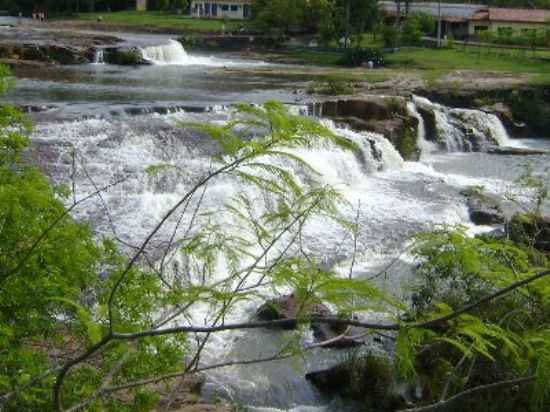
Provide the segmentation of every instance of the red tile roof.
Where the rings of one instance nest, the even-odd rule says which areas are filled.
[[[532,9],[495,8],[489,8],[487,11],[485,10],[475,13],[471,20],[479,20],[500,21],[530,23],[550,23],[550,10]]]

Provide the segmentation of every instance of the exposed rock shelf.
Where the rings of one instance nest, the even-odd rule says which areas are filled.
[[[113,45],[121,41],[116,37],[104,35],[74,32],[46,30],[32,26],[23,25],[0,31],[0,58],[13,65],[30,61],[48,64],[81,64],[93,61],[94,50],[98,47]]]

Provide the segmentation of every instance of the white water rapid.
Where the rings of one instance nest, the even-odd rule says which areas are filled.
[[[93,63],[94,64],[104,64],[104,50],[102,49],[98,49],[94,52]]]
[[[495,145],[502,146],[510,146],[512,143],[501,121],[496,115],[479,110],[451,108],[434,103],[424,97],[414,96],[412,102],[408,107],[411,114],[417,118],[422,110],[426,114],[420,117],[421,121],[419,143],[422,149],[429,152],[434,148],[431,143],[436,143],[443,147],[449,152],[458,152],[479,151]],[[426,124],[427,116],[430,121],[429,130]]]
[[[38,124],[33,135],[32,157],[58,182],[67,183],[75,176],[76,197],[81,198],[118,179],[125,178],[123,182],[76,210],[76,217],[91,224],[99,236],[116,236],[131,244],[139,243],[195,182],[216,167],[217,146],[206,136],[181,127],[182,122],[223,124],[235,116],[229,108],[220,109],[202,113],[179,112],[168,114],[146,114]],[[468,213],[460,190],[473,185],[484,186],[487,192],[501,195],[508,192],[520,165],[513,157],[493,156],[489,161],[486,153],[436,153],[437,144],[428,141],[426,127],[419,129],[422,150],[430,154],[430,164],[404,161],[388,140],[376,133],[360,133],[336,127],[332,122],[323,120],[332,131],[356,143],[360,149],[357,154],[326,143],[291,150],[319,173],[315,175],[298,163],[276,159],[263,159],[283,168],[304,184],[314,179],[338,189],[346,201],[339,205],[340,213],[349,220],[358,222],[359,230],[353,277],[367,279],[398,256],[413,234],[440,225],[470,224]],[[305,358],[218,369],[209,373],[203,395],[212,400],[220,397],[232,400],[255,412],[343,412],[348,408],[327,399],[303,377],[305,372],[338,362],[346,353],[320,349]],[[259,330],[255,331],[214,334],[208,344],[201,360],[205,364],[262,357],[276,352],[288,337],[287,332]],[[221,212],[222,205],[235,195],[245,195],[254,205],[254,213],[274,207],[268,194],[229,176],[223,176],[209,185],[201,204],[203,209],[212,213],[196,221],[192,229],[199,232],[205,223],[216,224],[229,235],[247,236],[235,224],[234,217]],[[335,221],[318,216],[306,225],[301,245],[306,253],[316,257],[318,262],[347,276],[354,249],[354,241]],[[499,128],[489,115],[446,108],[417,97],[409,106],[410,113],[424,123],[420,108],[433,110],[444,147],[450,150],[469,149],[463,129],[490,130],[492,137]],[[405,296],[411,277],[411,263],[405,255],[379,284],[398,297]],[[165,264],[175,273],[192,273],[185,281],[195,284],[201,280],[189,268],[193,265],[174,249]],[[175,216],[154,240],[151,254],[164,245],[178,224],[180,237],[190,225],[189,219],[178,223]],[[225,318],[227,323],[248,320],[260,303],[256,300],[238,304]],[[175,323],[209,324],[209,307],[205,304],[188,312],[188,320],[178,319]],[[157,49],[147,51],[149,57],[165,61],[187,58],[180,51],[168,52]],[[225,277],[228,265],[220,258],[218,268],[206,282],[214,283]],[[169,166],[159,174],[146,173],[147,167],[161,164]],[[72,150],[77,154],[77,170],[73,172]],[[500,143],[506,143],[505,135],[493,137]],[[273,292],[267,288],[261,291],[266,298]],[[298,249],[290,248],[287,255],[299,253]],[[274,249],[274,255],[283,248],[282,244]],[[258,280],[253,276],[248,280],[252,284]],[[188,210],[193,210],[197,203],[191,203]],[[364,316],[383,316],[380,312]],[[547,158],[541,158],[540,165],[544,165]]]
[[[171,39],[165,44],[145,47],[141,48],[141,52],[144,59],[156,65],[198,66],[219,67],[251,66],[262,65],[266,64],[263,62],[254,62],[235,59],[236,60],[225,59],[209,56],[203,56],[189,55],[179,41]]]

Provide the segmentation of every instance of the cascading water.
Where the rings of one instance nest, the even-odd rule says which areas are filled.
[[[418,111],[415,100],[417,97],[413,96],[413,102],[407,102],[407,108],[408,114],[418,120],[417,133],[417,141],[421,154],[421,158],[423,159],[427,157],[432,153],[437,152],[437,147],[435,143],[426,140],[426,132],[425,123],[424,119]]]
[[[419,139],[420,145],[424,145],[424,149],[430,150],[433,149],[424,143],[429,138],[449,152],[482,151],[494,146],[510,146],[510,140],[504,127],[496,115],[479,110],[469,109],[451,108],[432,102],[424,97],[414,96],[409,108],[410,113],[416,117],[424,112],[422,116],[423,139]],[[427,136],[426,123],[429,119],[431,123],[431,136]]]
[[[105,63],[104,58],[104,50],[102,49],[98,49],[94,51],[93,64],[103,64]]]
[[[156,65],[198,66],[221,67],[246,66],[265,65],[265,62],[257,62],[238,60],[230,60],[213,57],[189,55],[179,41],[171,39],[165,44],[145,47],[141,48],[141,52],[144,59],[149,62]]]
[[[195,113],[150,114],[38,124],[33,136],[33,157],[57,182],[68,182],[73,175],[78,198],[125,176],[123,183],[104,193],[102,201],[95,199],[76,211],[77,217],[91,223],[98,233],[108,235],[115,231],[117,236],[133,244],[143,239],[160,219],[198,179],[215,167],[216,144],[202,134],[178,127],[181,122],[224,123],[233,117],[231,110],[222,107],[211,112]],[[320,183],[335,186],[347,201],[340,206],[342,215],[358,224],[360,231],[353,275],[358,278],[370,276],[399,254],[410,235],[438,224],[468,224],[469,216],[459,191],[468,185],[483,185],[490,193],[507,192],[509,177],[485,178],[464,176],[455,171],[441,171],[421,163],[405,162],[388,140],[375,133],[360,133],[335,127],[332,122],[326,121],[326,127],[357,144],[359,149],[356,154],[330,144],[320,144],[291,150],[318,172]],[[343,407],[330,404],[304,377],[304,371],[336,363],[344,354],[322,349],[306,359],[305,364],[290,360],[221,369],[210,373],[203,394],[211,399],[221,396],[251,407],[252,411],[275,411],[342,412]],[[205,364],[265,356],[275,352],[286,338],[282,332],[268,330],[214,334],[206,348],[202,360]],[[335,267],[347,276],[354,243],[339,226],[327,219],[320,217],[309,222],[304,229],[303,248],[328,267]],[[270,199],[265,194],[231,177],[224,177],[211,183],[201,205],[207,210],[217,210],[234,194],[243,194],[252,199],[257,210],[269,207]],[[227,323],[247,320],[258,306],[259,300],[238,305],[227,317]],[[295,163],[276,159],[264,159],[288,170],[298,181],[307,182],[309,172]],[[175,272],[189,264],[175,249],[165,264]],[[416,98],[409,108],[412,116],[418,105],[434,108],[446,119],[450,110]],[[162,246],[171,235],[175,222],[169,221],[152,246]],[[194,324],[205,322],[207,306],[199,306],[188,314]],[[383,283],[392,293],[400,293],[402,278],[391,277]],[[214,213],[211,218],[229,231],[234,222],[222,213]],[[145,172],[147,167],[161,164],[170,166],[159,175]],[[211,283],[223,278],[225,269],[222,259]],[[72,170],[73,147],[79,159],[76,174]],[[466,156],[445,155],[444,164]],[[190,223],[184,220],[181,224],[182,231]],[[103,208],[103,201],[109,210],[108,217]],[[271,290],[261,290],[268,297]],[[195,230],[201,230],[199,221]],[[474,159],[476,165],[484,164]]]

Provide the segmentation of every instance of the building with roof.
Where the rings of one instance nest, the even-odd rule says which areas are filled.
[[[408,6],[408,12],[405,8],[405,2],[401,0],[399,13],[396,1],[378,1],[379,6],[385,13],[390,20],[395,20],[398,13],[401,19],[405,19],[407,15],[422,14],[426,14],[432,16],[437,21],[439,14],[439,5],[441,8],[442,30],[442,36],[451,36],[457,39],[461,39],[469,36],[469,23],[473,16],[481,10],[486,9],[488,6],[472,4],[447,3],[427,2],[410,2]],[[434,25],[434,35],[436,31],[436,27]]]
[[[524,34],[534,30],[543,31],[550,30],[550,10],[534,9],[491,8],[478,11],[470,20],[469,31],[469,35],[475,35],[488,30],[496,34],[507,35]]]
[[[215,18],[242,19],[246,19],[252,17],[252,0],[192,0],[190,7],[190,14],[192,17]]]
[[[395,21],[399,13],[400,19],[406,19],[407,15],[422,14],[430,15],[437,21],[439,14],[439,7],[441,6],[442,36],[451,36],[456,39],[464,39],[488,30],[497,34],[521,34],[531,30],[550,30],[550,10],[534,9],[523,9],[495,8],[484,5],[449,3],[441,3],[440,5],[436,2],[410,2],[408,8],[408,14],[405,8],[405,2],[401,0],[399,12],[396,1],[379,1],[379,7],[383,10],[390,21]],[[434,35],[437,30],[434,26]]]

